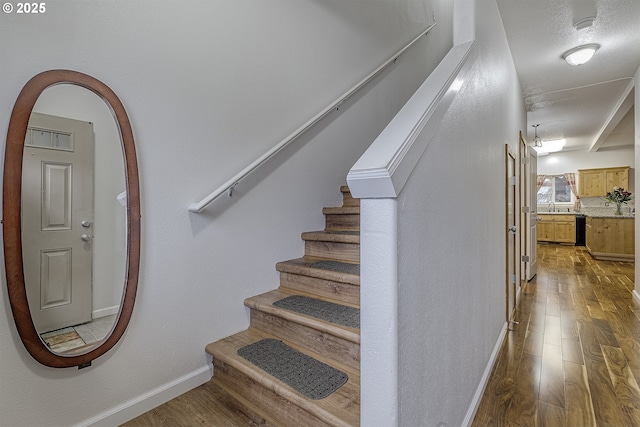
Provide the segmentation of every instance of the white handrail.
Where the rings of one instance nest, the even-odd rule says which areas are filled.
[[[200,202],[189,204],[188,210],[195,213],[199,213],[220,196],[227,191],[230,197],[234,188],[239,182],[272,157],[296,139],[332,111],[337,108],[390,65],[402,54],[423,36],[436,26],[435,22],[419,34],[404,47],[397,52],[372,72],[335,101],[321,111],[275,146],[237,174],[204,198]]]

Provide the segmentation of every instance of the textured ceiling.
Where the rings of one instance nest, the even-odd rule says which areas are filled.
[[[640,65],[640,0],[497,0],[508,41],[522,88],[527,111],[528,131],[528,142],[533,140],[533,124],[539,124],[538,133],[542,140],[564,138],[568,141],[565,150],[602,150],[614,147],[633,145],[633,123],[628,113],[633,107],[633,76]],[[564,52],[574,47],[594,42],[601,46],[591,61],[581,66],[570,66],[561,58]],[[589,29],[576,30],[572,23],[589,16],[596,16],[594,23]]]

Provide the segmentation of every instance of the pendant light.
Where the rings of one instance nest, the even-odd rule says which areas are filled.
[[[534,147],[542,147],[542,143],[541,139],[538,135],[537,133],[537,129],[540,124],[536,124],[531,126],[534,127],[535,131],[534,142]]]

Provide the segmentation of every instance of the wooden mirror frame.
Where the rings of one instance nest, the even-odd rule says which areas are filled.
[[[34,359],[46,366],[60,368],[77,366],[80,368],[89,366],[94,359],[104,354],[116,344],[124,333],[132,314],[138,283],[140,252],[140,200],[137,161],[133,135],[129,120],[123,105],[115,93],[106,85],[93,77],[79,72],[67,70],[49,70],[36,75],[25,84],[15,103],[8,127],[5,151],[3,194],[3,230],[5,263],[8,294],[13,315],[18,332],[25,347]],[[126,214],[127,222],[127,248],[126,275],[122,300],[116,322],[109,335],[98,346],[83,354],[68,356],[54,353],[44,344],[35,328],[29,307],[25,285],[23,265],[21,230],[21,199],[23,152],[28,123],[34,106],[41,93],[47,88],[59,84],[71,84],[83,87],[93,92],[104,101],[112,112],[119,130],[124,155],[127,198]]]

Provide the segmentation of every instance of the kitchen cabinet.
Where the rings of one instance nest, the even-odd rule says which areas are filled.
[[[537,240],[540,242],[547,242],[560,243],[575,244],[575,215],[565,214],[537,214],[538,219],[536,224],[537,228]]]
[[[586,245],[588,250],[593,257],[597,259],[627,261],[633,262],[635,257],[635,221],[633,217],[616,218],[614,217],[588,217],[586,221]]]
[[[629,166],[624,167],[589,169],[582,169],[578,171],[578,190],[580,197],[600,197],[604,196],[615,186],[621,187],[629,190]]]

